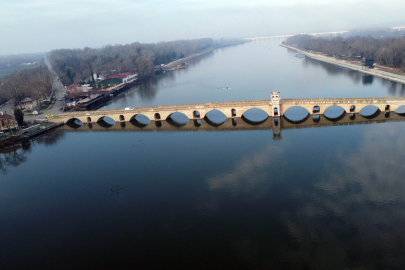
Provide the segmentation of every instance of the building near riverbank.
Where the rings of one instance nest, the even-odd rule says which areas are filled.
[[[122,73],[111,76],[104,80],[97,82],[95,88],[104,88],[116,85],[123,83],[130,83],[138,79],[138,75],[137,73],[129,72],[125,72],[127,73]]]
[[[14,129],[18,127],[18,124],[13,120],[13,116],[5,113],[0,113],[0,130],[2,131],[7,130]]]

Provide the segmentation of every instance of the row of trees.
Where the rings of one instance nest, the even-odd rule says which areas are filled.
[[[82,83],[92,78],[94,73],[100,74],[107,77],[114,74],[126,72],[137,72],[141,78],[153,75],[155,65],[167,63],[175,59],[181,58],[201,51],[211,47],[214,43],[212,39],[204,38],[205,39],[181,40],[169,42],[162,42],[155,44],[147,44],[135,43],[124,45],[108,45],[98,49],[89,48],[79,49],[61,49],[51,51],[47,56],[52,66],[64,84],[68,85],[74,83]]]
[[[307,50],[311,50],[325,53],[331,56],[338,57],[342,57],[350,59],[357,59],[361,57],[370,57],[380,64],[400,68],[405,68],[405,37],[393,38],[386,38],[360,37],[357,36],[344,39],[340,37],[332,38],[334,39],[315,38],[309,35],[297,35],[289,38],[284,42],[285,44],[296,45]]]
[[[37,105],[41,104],[42,100],[49,97],[52,91],[52,77],[46,66],[43,65],[38,67],[30,69],[21,70],[17,70],[13,73],[2,80],[2,84],[0,85],[0,103],[2,103],[1,101],[14,100],[15,105],[21,107],[25,106],[20,102],[27,97],[28,97],[36,101]]]

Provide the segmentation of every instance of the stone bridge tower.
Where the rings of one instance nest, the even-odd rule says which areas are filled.
[[[278,116],[281,116],[281,105],[280,92],[271,92],[271,103],[270,101],[271,109],[271,116],[273,116],[272,131],[273,129],[273,139],[277,140],[282,138],[281,137],[281,122],[280,124],[281,118]]]
[[[271,116],[275,117],[280,116],[281,116],[281,105],[280,92],[271,92],[271,103],[270,101],[271,109]]]

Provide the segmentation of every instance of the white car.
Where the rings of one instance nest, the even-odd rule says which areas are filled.
[[[34,115],[38,115],[38,112],[37,111],[33,111],[32,114]]]
[[[130,107],[126,107],[125,110],[134,110],[134,108]]]

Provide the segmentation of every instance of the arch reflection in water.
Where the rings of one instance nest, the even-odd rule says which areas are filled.
[[[218,126],[225,122],[227,120],[227,116],[226,118],[225,114],[218,110],[214,109],[210,111],[205,115],[204,119],[208,122],[215,126]]]
[[[273,133],[279,133],[283,130],[301,128],[305,128],[329,126],[350,125],[388,122],[405,121],[405,116],[397,114],[382,113],[371,119],[366,118],[358,114],[351,113],[353,114],[346,114],[337,120],[333,120],[329,119],[323,115],[317,115],[312,117],[308,117],[305,121],[298,122],[292,122],[283,116],[279,117],[270,117],[261,123],[252,123],[244,118],[229,118],[219,125],[213,123],[208,119],[196,119],[188,121],[184,126],[176,126],[165,121],[155,121],[155,124],[143,125],[136,124],[137,122],[132,121],[130,125],[126,125],[124,129],[119,121],[114,126],[104,127],[98,124],[91,125],[87,124],[82,127],[75,125],[64,125],[66,126],[59,129],[82,131],[90,130],[95,131],[106,131],[110,130],[119,131],[123,130],[130,131],[177,131],[195,131],[199,130],[216,131],[223,131],[227,130],[231,131],[244,130],[273,130]]]
[[[295,106],[286,110],[283,115],[286,120],[292,123],[300,123],[304,121],[309,117],[310,113],[304,108],[300,106]]]
[[[248,110],[243,113],[242,118],[243,118],[249,122],[254,123],[260,123],[266,120],[269,116],[266,112],[260,109],[256,108],[253,108]]]
[[[326,118],[330,120],[335,121],[342,119],[345,115],[346,114],[345,110],[342,107],[335,105],[334,106],[328,107],[323,114],[325,117]]]
[[[175,113],[170,114],[166,120],[169,123],[176,126],[182,126],[186,124],[189,120],[189,118],[185,115],[183,113],[177,112],[173,112]]]
[[[379,115],[380,111],[377,106],[372,105],[368,105],[360,110],[359,114],[366,118],[373,118]]]
[[[201,126],[201,120],[194,120],[194,126],[199,127]]]

